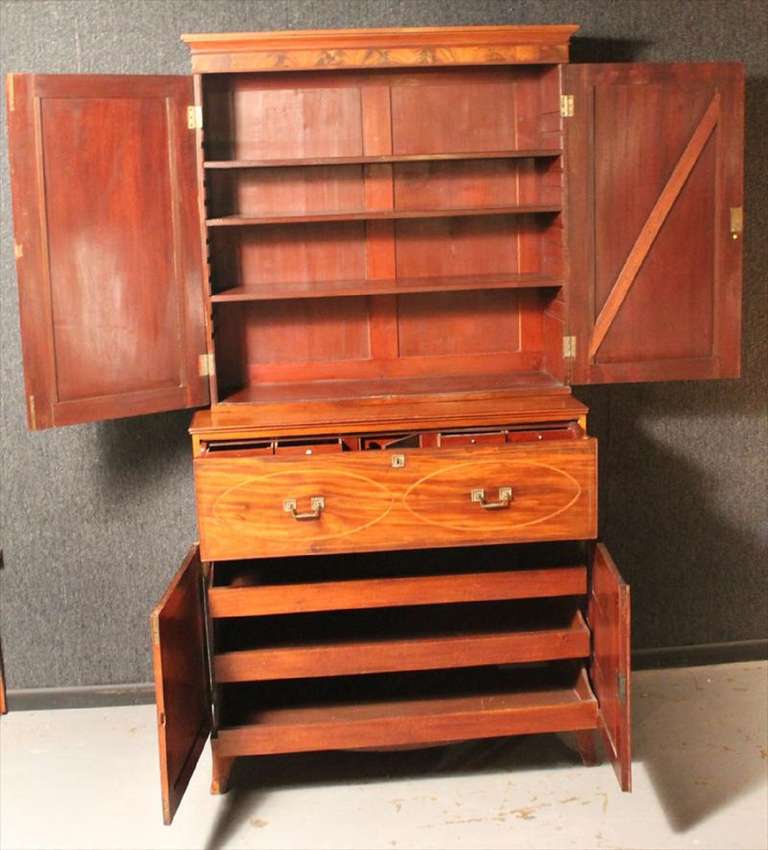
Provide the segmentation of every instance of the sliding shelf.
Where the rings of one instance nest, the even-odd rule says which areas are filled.
[[[212,565],[212,585],[208,592],[208,606],[210,615],[213,619],[250,616],[263,616],[311,612],[411,606],[583,595],[587,590],[586,569],[584,565],[565,567],[548,567],[535,569],[418,576],[277,584],[259,584],[258,572],[237,573],[228,565]]]
[[[598,704],[583,667],[574,675],[548,674],[547,679],[516,676],[513,686],[504,687],[504,675],[498,669],[479,676],[476,670],[448,674],[458,683],[452,688],[445,688],[446,673],[440,674],[443,687],[429,688],[430,674],[420,674],[414,683],[400,678],[371,687],[362,682],[353,689],[344,679],[325,687],[307,688],[305,682],[274,683],[278,687],[246,686],[244,692],[222,695],[222,722],[213,741],[216,756],[259,755],[339,749],[429,744],[505,736],[596,729],[598,722]]]
[[[590,631],[575,599],[562,596],[556,599],[531,598],[431,605],[426,609],[413,605],[339,611],[328,613],[297,613],[287,617],[253,617],[219,620],[216,632],[213,663],[217,683],[247,682],[363,675],[587,658],[590,651]]]
[[[206,219],[208,227],[263,225],[274,224],[379,220],[434,218],[446,218],[476,216],[518,215],[543,213],[550,214],[559,213],[562,209],[560,205],[538,204],[536,205],[519,205],[489,208],[436,209],[428,210],[353,210],[328,213],[282,213],[266,216],[251,217],[235,215]]]
[[[404,162],[434,162],[461,160],[524,158],[553,158],[562,155],[562,150],[542,149],[525,149],[481,152],[465,152],[437,154],[384,155],[341,157],[313,157],[278,159],[256,159],[208,160],[204,162],[204,168],[213,170],[309,166],[382,164]]]
[[[371,295],[523,288],[560,288],[563,284],[562,280],[551,276],[532,273],[521,274],[430,277],[403,279],[368,279],[333,281],[285,282],[239,286],[226,289],[211,295],[210,300],[217,303],[305,298],[320,298]]]
[[[326,643],[249,649],[218,653],[214,657],[215,680],[220,684],[236,682],[263,681],[279,679],[328,677],[489,665],[536,662],[587,657],[590,651],[590,633],[581,612],[577,610],[568,623],[556,628],[536,628],[527,630],[394,639],[364,640],[345,639]]]

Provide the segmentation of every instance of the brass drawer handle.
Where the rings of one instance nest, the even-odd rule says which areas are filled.
[[[312,496],[310,499],[310,506],[311,510],[306,512],[301,512],[297,510],[297,501],[294,497],[283,501],[283,510],[289,513],[296,521],[315,520],[320,519],[325,506],[325,500],[323,496]]]
[[[482,508],[488,510],[495,510],[508,508],[512,500],[512,487],[500,487],[498,490],[498,501],[486,501],[484,488],[476,488],[471,490],[470,497],[471,502],[475,503],[479,503]]]

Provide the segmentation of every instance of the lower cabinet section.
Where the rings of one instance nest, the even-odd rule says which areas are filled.
[[[203,563],[193,547],[152,616],[164,821],[170,823],[210,731],[214,760],[213,791],[225,791],[234,757],[310,751],[428,745],[472,739],[546,732],[577,732],[585,760],[589,757],[591,733],[601,734],[624,791],[631,784],[629,633],[629,590],[602,544],[564,543],[423,550],[416,560],[396,552]]]

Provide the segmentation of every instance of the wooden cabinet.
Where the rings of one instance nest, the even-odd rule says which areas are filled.
[[[573,731],[587,760],[593,732],[601,733],[623,789],[630,788],[629,590],[597,536],[597,447],[570,384],[731,377],[739,373],[742,200],[743,71],[741,65],[567,65],[571,26],[438,28],[184,36],[192,52],[193,78],[9,75],[7,99],[28,422],[32,429],[187,407],[199,407],[191,426],[199,539],[152,616],[164,814],[170,823],[208,734],[213,744],[213,791],[224,791],[236,755],[408,745],[547,731]],[[399,557],[402,550],[422,550],[423,559]]]

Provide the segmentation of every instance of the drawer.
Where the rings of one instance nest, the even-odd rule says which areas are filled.
[[[207,560],[499,543],[594,538],[596,534],[596,440],[584,438],[559,442],[439,449],[417,449],[398,451],[356,451],[314,456],[244,456],[221,450],[195,458],[194,469],[202,557]]]

